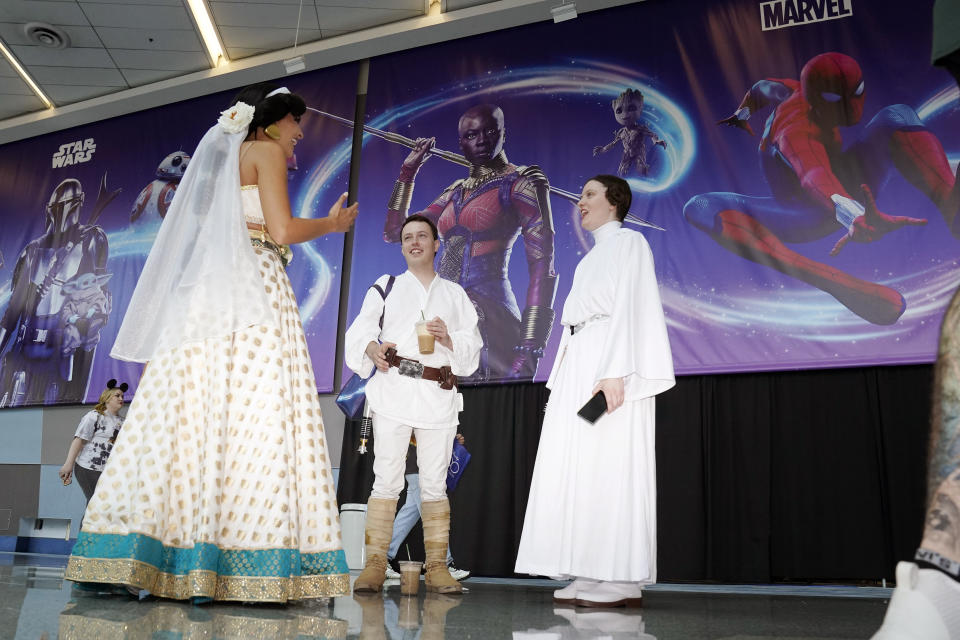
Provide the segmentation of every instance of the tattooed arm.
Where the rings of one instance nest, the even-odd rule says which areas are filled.
[[[928,459],[928,502],[924,533],[917,558],[938,565],[956,575],[960,566],[960,290],[957,290],[947,308],[941,330],[935,374],[930,449]],[[938,553],[939,559],[926,552]]]

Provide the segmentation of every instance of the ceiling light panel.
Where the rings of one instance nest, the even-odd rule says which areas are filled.
[[[6,59],[0,56],[0,119],[17,115],[26,112],[43,110],[46,106]]]
[[[46,107],[51,108],[54,106],[52,101],[40,87],[37,82],[17,59],[12,52],[4,43],[0,42],[0,53],[9,65],[20,77],[24,83],[26,83],[33,92],[42,102]]]

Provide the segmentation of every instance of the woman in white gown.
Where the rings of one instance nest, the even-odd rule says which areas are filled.
[[[555,363],[547,383],[552,393],[545,414],[516,565],[516,572],[576,580],[553,595],[556,602],[589,606],[640,606],[642,586],[656,582],[656,497],[654,396],[675,385],[672,360],[651,251],[642,234],[620,227],[632,201],[629,186],[620,177],[600,175],[587,182],[578,203],[582,228],[593,233],[595,245],[579,263],[562,314],[563,334]],[[593,425],[577,415],[578,410],[598,391],[604,391],[608,409]]]
[[[345,193],[323,219],[293,218],[287,192],[287,160],[303,135],[298,122],[306,104],[284,88],[263,84],[245,88],[202,140],[194,154],[142,272],[111,355],[124,360],[149,362],[89,508],[65,575],[76,582],[114,583],[175,599],[281,602],[349,594],[349,574],[342,548],[334,486],[313,371],[296,302],[284,268],[290,254],[286,245],[349,229],[356,216],[357,205],[344,209]]]

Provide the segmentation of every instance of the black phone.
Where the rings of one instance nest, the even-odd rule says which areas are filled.
[[[607,403],[603,391],[598,391],[576,414],[592,424],[607,411]]]

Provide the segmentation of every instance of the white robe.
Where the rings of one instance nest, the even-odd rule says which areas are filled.
[[[612,221],[594,232],[596,246],[580,261],[562,314],[563,332],[559,353],[546,385],[552,390],[543,425],[515,570],[520,573],[558,577],[577,577],[648,584],[656,582],[656,493],[654,396],[675,385],[671,353],[650,249],[643,236]],[[576,415],[600,379],[619,377],[625,380],[625,403],[592,425]],[[572,336],[568,327],[586,323]]]

